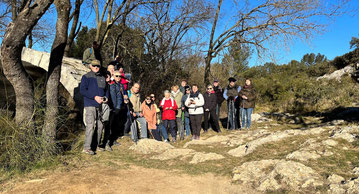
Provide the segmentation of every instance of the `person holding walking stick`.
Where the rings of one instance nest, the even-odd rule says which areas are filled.
[[[230,130],[235,130],[240,128],[238,119],[237,112],[238,111],[235,106],[235,101],[237,97],[239,92],[241,91],[241,87],[236,85],[236,79],[232,77],[228,78],[229,84],[224,91],[223,96],[227,101],[228,118],[227,121],[227,129]]]

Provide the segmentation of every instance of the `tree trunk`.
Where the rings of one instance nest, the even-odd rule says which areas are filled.
[[[33,39],[32,32],[30,32],[28,38],[28,48],[30,48],[31,49],[33,45]]]
[[[15,119],[17,123],[26,123],[32,120],[34,109],[34,101],[32,81],[22,65],[21,56],[23,46],[24,47],[26,38],[36,24],[52,3],[54,0],[36,0],[30,7],[26,7],[19,13],[14,21],[10,22],[6,29],[6,31],[1,46],[1,60],[4,73],[14,89],[16,97],[16,112]]]
[[[83,2],[83,0],[76,0],[75,4],[75,8],[73,14],[73,20],[72,25],[65,49],[64,54],[64,56],[68,57],[69,56],[69,52],[73,43],[74,40],[77,34],[77,27],[79,19],[80,11],[81,6]],[[79,29],[81,26],[81,21],[80,24]]]
[[[71,6],[70,0],[55,0],[54,4],[55,4],[57,12],[56,33],[54,41],[51,50],[49,66],[47,74],[46,91],[47,103],[45,117],[45,123],[44,127],[43,132],[44,137],[50,142],[54,142],[56,138],[57,122],[58,112],[58,106],[59,86],[60,82],[62,61],[67,41],[67,36],[69,21],[69,17]]]
[[[206,62],[205,66],[204,81],[205,85],[210,84],[210,74],[211,62],[213,58],[213,50],[214,46],[213,43],[214,35],[218,19],[220,10],[221,8],[222,0],[219,0],[219,1],[215,17],[211,32],[210,40],[209,44],[209,48],[207,54]]]

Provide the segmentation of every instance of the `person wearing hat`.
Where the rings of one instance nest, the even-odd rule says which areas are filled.
[[[219,80],[217,79],[215,79],[213,83],[213,89],[217,98],[216,113],[219,119],[220,117],[220,112],[221,104],[223,103],[224,99],[223,94],[223,90],[221,86],[219,84]]]
[[[188,97],[189,97],[191,90],[189,86],[187,84],[184,88],[185,93],[184,94],[182,97],[181,102],[181,107],[183,114],[184,118],[183,119],[184,124],[184,128],[186,132],[186,137],[189,137],[191,135],[190,120],[190,116],[188,111],[188,107],[185,106],[185,102]]]
[[[103,103],[107,103],[109,96],[109,92],[106,88],[106,79],[100,72],[101,64],[99,60],[93,60],[89,66],[91,70],[90,72],[82,76],[80,87],[80,92],[84,99],[84,123],[86,127],[84,148],[83,152],[87,154],[94,155],[97,148],[92,149],[91,146],[94,133],[97,128],[97,145],[99,145],[101,139],[103,127],[103,122],[101,118],[102,113],[101,108]]]
[[[240,128],[239,127],[238,117],[237,114],[238,110],[236,108],[234,104],[239,92],[240,92],[241,88],[240,86],[237,86],[235,82],[237,81],[235,78],[231,77],[228,79],[229,83],[229,84],[224,91],[223,96],[227,101],[228,118],[227,123],[227,129],[231,130]]]

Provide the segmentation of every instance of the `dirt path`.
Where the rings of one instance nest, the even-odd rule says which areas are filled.
[[[198,176],[193,176],[173,171],[168,171],[156,169],[150,169],[136,166],[132,166],[126,169],[120,169],[110,166],[100,166],[96,165],[83,168],[80,170],[72,170],[68,172],[55,172],[40,176],[35,179],[25,179],[17,182],[12,185],[4,185],[10,189],[5,190],[5,193],[74,193],[78,194],[83,193],[168,193],[241,193],[255,193],[252,189],[232,184],[229,178],[215,176],[211,174],[206,174]]]

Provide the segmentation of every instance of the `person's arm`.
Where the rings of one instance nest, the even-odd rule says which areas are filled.
[[[249,102],[250,101],[254,101],[256,98],[255,91],[253,88],[252,91],[251,90],[250,95],[247,96]]]
[[[89,90],[88,89],[88,79],[85,75],[83,76],[82,77],[80,85],[80,91],[81,95],[82,95],[87,98],[92,99],[96,98],[95,97],[95,95],[90,94]]]
[[[226,100],[228,100],[227,91],[227,87],[224,91],[223,96]]]
[[[176,102],[173,98],[174,102],[174,106],[172,107],[174,111],[176,111],[178,107]]]
[[[185,106],[189,107],[190,105],[190,97],[188,96],[185,102]]]
[[[199,94],[198,99],[196,99],[196,106],[199,107],[203,106],[205,102],[204,103],[204,98],[202,94]]]

